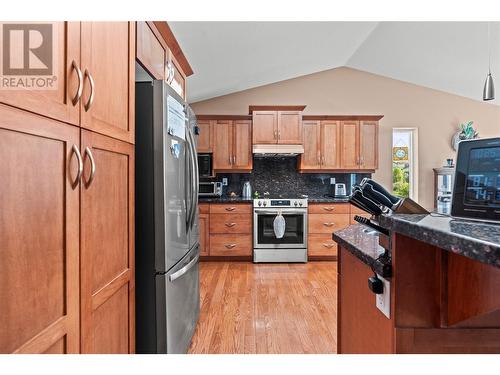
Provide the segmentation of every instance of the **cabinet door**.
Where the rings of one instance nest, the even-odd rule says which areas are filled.
[[[320,137],[320,121],[304,121],[303,126],[303,131],[304,153],[300,157],[300,170],[314,169],[312,170],[320,169],[321,153],[320,146],[321,142]]]
[[[278,143],[283,144],[302,144],[303,140],[302,117],[301,112],[297,111],[278,111]]]
[[[209,216],[211,216],[207,213],[200,213],[199,216],[199,224],[200,232],[199,230],[200,240],[200,255],[203,256],[208,256],[209,254]]]
[[[228,170],[232,168],[232,151],[233,137],[232,132],[233,122],[231,121],[221,120],[216,122],[213,129],[214,139],[213,167],[214,170]]]
[[[340,123],[337,121],[321,121],[321,169],[340,169]]]
[[[77,70],[80,66],[80,22],[52,22],[52,26],[53,40],[56,41],[56,50],[53,63],[53,74],[56,78],[55,84],[57,88],[49,90],[0,89],[0,102],[20,108],[58,120],[78,125],[79,123],[79,102],[73,104],[71,100],[77,96],[79,80]],[[23,45],[22,43],[16,43],[12,49],[21,49]],[[76,68],[72,66],[74,61]]]
[[[93,131],[132,143],[134,142],[134,111],[135,67],[135,22],[83,22],[81,28],[81,65],[84,72],[84,87],[82,99],[81,126]]]
[[[342,121],[341,124],[341,168],[344,169],[359,169],[359,121]]]
[[[186,98],[186,78],[176,59],[173,56],[170,50],[170,63],[172,68],[171,71],[172,76],[170,77],[169,82],[170,86],[183,98]]]
[[[378,168],[378,122],[374,121],[360,121],[359,133],[360,155],[360,169],[368,169],[373,170]]]
[[[243,170],[247,171],[252,169],[253,162],[252,153],[252,146],[251,142],[252,136],[252,125],[251,121],[245,120],[239,121],[234,121],[233,130],[234,138],[233,149],[234,161],[233,165],[233,169],[239,170]]]
[[[91,151],[92,159],[88,152],[83,155],[84,167],[81,188],[81,345],[82,353],[130,353],[134,351],[135,342],[134,309],[134,150],[133,145],[103,136],[92,132],[82,131],[82,151],[87,148]],[[95,168],[95,172],[93,180],[91,169],[93,157]]]
[[[199,129],[199,133],[197,141],[197,151],[201,153],[202,152],[213,152],[212,141],[212,125],[216,121],[200,120],[197,122]]]
[[[78,128],[0,104],[0,107],[0,212],[0,353],[79,353],[79,193],[77,177],[78,164],[72,145],[79,146],[79,132]]]
[[[141,21],[136,23],[136,51],[137,59],[152,76],[156,79],[164,80],[165,67],[164,69],[166,59],[165,55],[165,51],[162,45],[157,38],[146,21]]]
[[[254,111],[252,119],[253,128],[252,135],[253,144],[273,144],[277,143],[278,121],[278,115],[276,111]]]

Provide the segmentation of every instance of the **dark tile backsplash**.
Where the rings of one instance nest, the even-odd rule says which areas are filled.
[[[370,174],[362,173],[355,174],[347,173],[327,173],[323,174],[309,173],[299,173],[297,170],[297,157],[253,157],[253,173],[223,173],[217,174],[216,178],[210,179],[201,179],[205,181],[222,181],[223,177],[228,177],[228,186],[224,186],[224,196],[233,191],[240,196],[244,182],[250,181],[252,188],[252,192],[257,191],[262,195],[265,191],[274,196],[291,197],[298,197],[303,194],[307,195],[311,198],[320,198],[326,195],[334,193],[333,185],[330,184],[330,178],[335,177],[337,183],[345,183],[349,195],[352,182],[359,183],[363,177],[370,177]]]

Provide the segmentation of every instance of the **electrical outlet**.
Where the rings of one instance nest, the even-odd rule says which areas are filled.
[[[336,179],[334,178],[330,178],[330,184],[333,185],[336,183]]]
[[[227,178],[223,178],[222,180],[222,184],[223,186],[227,186],[228,184],[228,179]]]
[[[377,294],[376,297],[376,306],[386,317],[390,319],[390,282],[379,275],[378,274],[378,278],[383,281],[383,293],[381,294]]]

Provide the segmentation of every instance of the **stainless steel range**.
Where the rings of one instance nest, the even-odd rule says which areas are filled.
[[[307,262],[307,199],[280,199],[254,199],[253,203],[254,223],[254,239],[253,262]],[[276,233],[274,224],[275,220],[281,214],[284,218],[284,233]]]

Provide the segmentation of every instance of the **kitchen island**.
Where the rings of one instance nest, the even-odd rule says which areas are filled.
[[[454,219],[436,214],[424,215],[399,215],[381,216],[379,224],[390,231],[389,239],[361,225],[354,225],[334,233],[332,238],[339,244],[338,353],[500,353],[500,225]],[[376,306],[376,295],[368,288],[368,278],[374,276],[375,272],[387,281],[384,287],[384,294],[389,292],[390,309],[387,317]]]

